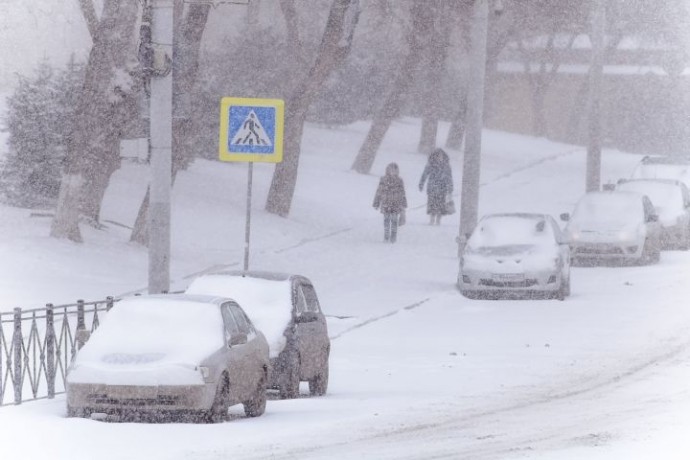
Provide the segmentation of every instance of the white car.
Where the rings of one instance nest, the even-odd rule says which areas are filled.
[[[682,181],[686,186],[690,187],[690,158],[683,156],[646,156],[640,162],[633,171],[631,179],[667,179]]]
[[[127,419],[131,417],[151,417],[155,420],[182,420],[192,417],[211,422],[221,422],[227,418],[229,406],[242,403],[247,417],[263,415],[266,405],[266,387],[268,379],[269,349],[263,334],[255,328],[237,303],[229,298],[177,294],[134,297],[118,302],[103,320],[98,329],[78,353],[67,372],[67,416]]]
[[[535,296],[555,297],[561,300],[570,295],[570,251],[558,225],[551,216],[543,214],[513,213],[487,215],[479,221],[462,252],[457,283],[458,288],[466,298],[484,298],[520,294],[531,298]]]
[[[590,265],[594,263],[605,262],[617,264],[632,263],[640,263],[647,264],[656,262],[660,259],[661,227],[649,197],[634,192],[612,191],[596,191],[585,194],[576,205],[572,216],[566,213],[561,215],[561,219],[568,222],[565,232],[570,245],[573,265]]]
[[[662,249],[672,249],[679,248],[685,250],[690,249],[690,193],[684,183],[675,180],[665,179],[633,179],[633,180],[620,180],[615,190],[635,192],[646,196],[651,200],[661,225],[661,239]]]

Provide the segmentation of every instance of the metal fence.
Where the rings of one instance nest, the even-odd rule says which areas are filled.
[[[13,312],[0,313],[0,406],[20,404],[24,401],[52,398],[57,394],[64,393],[66,371],[77,351],[99,325],[99,316],[111,309],[116,301],[112,296],[104,300],[92,302],[78,301],[74,304],[56,306],[49,304],[44,308],[23,310],[16,307]]]

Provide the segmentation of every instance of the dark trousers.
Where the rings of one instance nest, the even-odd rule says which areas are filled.
[[[399,213],[384,213],[384,240],[394,242],[396,241],[398,226]]]

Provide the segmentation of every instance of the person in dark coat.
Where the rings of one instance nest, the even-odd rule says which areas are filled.
[[[419,187],[419,191],[423,190],[425,182],[427,183],[427,213],[430,217],[430,225],[440,225],[441,216],[445,214],[447,196],[451,194],[453,190],[453,181],[449,158],[445,151],[439,148],[435,150],[429,155],[428,160],[420,180]]]
[[[394,243],[396,240],[398,228],[399,220],[404,213],[407,203],[403,179],[399,175],[399,169],[397,163],[390,163],[386,168],[386,173],[380,180],[374,199],[373,207],[380,210],[383,214],[384,218],[384,241]]]

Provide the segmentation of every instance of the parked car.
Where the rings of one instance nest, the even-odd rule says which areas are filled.
[[[569,248],[556,221],[549,214],[505,213],[484,216],[478,223],[467,242],[461,256],[457,285],[463,295],[469,298],[492,297],[498,294],[526,294],[533,298],[537,294],[542,296],[555,297],[561,300],[570,295],[570,253]]]
[[[572,216],[566,213],[561,215],[561,219],[568,222],[564,231],[570,245],[573,264],[590,265],[597,262],[606,262],[618,264],[635,262],[646,264],[657,262],[660,258],[661,236],[661,227],[651,202],[647,196],[632,192],[616,191],[596,191],[585,194],[575,206]]]
[[[66,382],[68,416],[88,417],[97,414],[124,417],[143,414],[175,420],[192,416],[213,422],[225,421],[230,406],[241,403],[247,416],[254,417],[263,414],[266,406],[266,387],[268,379],[269,349],[264,335],[256,329],[236,301],[225,298],[174,294],[131,297],[117,303],[78,354],[68,370]]]
[[[645,156],[636,167],[633,171],[631,179],[668,179],[682,181],[686,186],[690,187],[690,157],[678,155],[679,156]]]
[[[690,249],[690,192],[685,184],[679,181],[667,179],[634,179],[618,181],[617,190],[635,192],[647,196],[653,204],[655,212],[659,217],[659,221],[661,225],[661,249],[673,249],[677,248],[685,250]]]
[[[281,398],[294,398],[299,396],[299,383],[307,380],[311,395],[324,395],[328,388],[330,341],[328,337],[327,324],[312,283],[308,278],[299,275],[256,271],[226,271],[197,277],[187,289],[187,293],[201,293],[215,295],[230,296],[240,302],[258,327],[265,333],[269,343],[271,363],[268,387],[279,390]]]

